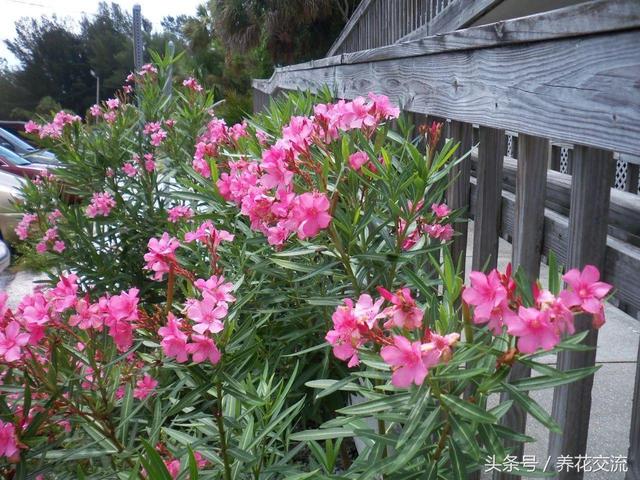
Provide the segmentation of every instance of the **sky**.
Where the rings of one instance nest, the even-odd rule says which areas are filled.
[[[95,14],[100,0],[0,0],[0,58],[5,58],[11,66],[17,66],[17,59],[7,50],[4,39],[13,39],[15,35],[15,21],[22,17],[39,17],[43,15],[56,15],[60,17],[68,17],[76,23],[85,15]],[[154,31],[160,30],[160,23],[163,17],[171,15],[176,16],[182,14],[194,15],[197,7],[204,0],[109,0],[109,3],[117,3],[124,9],[131,12],[134,4],[140,4],[143,17],[152,22]]]

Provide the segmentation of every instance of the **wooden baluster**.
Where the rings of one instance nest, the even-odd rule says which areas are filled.
[[[539,275],[543,239],[544,213],[547,169],[550,153],[550,142],[546,139],[520,134],[518,138],[519,142],[519,156],[517,168],[512,258],[514,272],[520,267],[532,283]],[[518,405],[514,404],[502,419],[502,424],[517,432],[524,433],[526,426],[526,412]],[[510,373],[509,381],[530,377],[530,368],[516,362]],[[508,445],[514,449],[512,454],[521,460],[524,450],[523,443],[513,442]],[[495,472],[494,479],[505,480],[519,479],[520,475],[514,475],[503,472]],[[504,392],[501,396],[501,402],[509,401],[509,395]]]
[[[502,169],[505,153],[504,130],[485,127],[481,126],[479,130],[479,138],[477,176],[477,198],[475,206],[474,242],[472,266],[473,270],[482,270],[486,265],[489,270],[497,267],[499,225],[500,220],[502,177]]]
[[[615,163],[612,152],[581,146],[575,146],[573,159],[574,163],[572,179],[567,268],[582,268],[587,264],[596,265],[602,273],[604,267],[611,180],[615,170]],[[585,455],[587,442],[593,381],[593,375],[573,383],[557,387],[554,392],[552,414],[562,429],[562,434],[551,433],[549,441],[550,466],[554,466],[557,459],[561,454],[575,458],[579,455]],[[576,332],[589,331],[583,343],[595,348],[589,351],[566,351],[558,354],[557,363],[559,369],[566,370],[593,366],[595,362],[598,331],[592,328],[592,315],[578,315],[575,319]],[[582,479],[584,473],[580,471],[558,472],[558,479]]]
[[[466,210],[459,219],[464,221],[457,222],[453,225],[456,232],[451,244],[451,255],[455,265],[460,261],[462,267],[461,274],[463,279],[465,275],[465,266],[468,231],[468,222],[470,206],[470,183],[471,161],[470,154],[467,157],[451,169],[450,174],[451,183],[447,191],[447,203],[452,210]],[[469,152],[472,147],[472,125],[464,122],[450,121],[450,136],[455,141],[460,142],[454,158],[458,159]]]

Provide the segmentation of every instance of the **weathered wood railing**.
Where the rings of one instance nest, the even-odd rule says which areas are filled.
[[[617,286],[617,298],[631,311],[640,311],[640,247],[631,240],[638,234],[639,203],[610,188],[615,167],[614,152],[640,157],[640,3],[636,0],[597,0],[568,8],[368,50],[343,54],[276,70],[270,80],[254,80],[256,110],[281,90],[318,90],[326,85],[339,98],[353,98],[371,91],[388,95],[408,112],[450,119],[450,136],[462,142],[464,151],[472,145],[472,124],[479,124],[479,144],[472,182],[470,157],[457,168],[462,172],[453,183],[447,197],[454,208],[469,208],[474,217],[473,268],[496,265],[499,234],[513,241],[513,263],[535,278],[543,255],[552,249],[567,268],[593,264],[603,270],[605,279]],[[586,455],[593,376],[555,390],[552,413],[563,429],[563,435],[551,435],[549,449],[553,464],[560,455]],[[627,480],[640,480],[640,371],[636,373]],[[550,139],[573,145],[571,178],[546,169],[552,159]],[[565,369],[594,365],[596,352],[571,352],[558,355],[558,366]],[[518,160],[505,160],[505,130],[518,133]],[[597,345],[597,331],[590,328],[591,318],[577,318],[577,331],[588,330],[587,344]],[[509,426],[524,431],[525,413],[515,407],[507,416]],[[466,226],[461,227],[452,247],[455,255],[466,251]],[[558,478],[582,478],[582,471],[560,472]],[[512,371],[512,378],[530,374],[524,368]]]

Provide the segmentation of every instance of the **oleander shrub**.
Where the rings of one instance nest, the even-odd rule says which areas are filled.
[[[579,348],[585,333],[574,335],[574,314],[592,313],[596,328],[603,324],[602,303],[611,286],[598,281],[598,270],[590,266],[561,275],[551,255],[548,284],[530,283],[521,272],[473,272],[466,288],[448,247],[463,212],[452,211],[443,200],[454,166],[466,154],[434,124],[417,134],[384,95],[333,101],[328,91],[318,96],[291,94],[273,102],[268,110],[229,127],[216,116],[213,101],[192,78],[177,84],[168,98],[165,73],[170,61],[157,58],[157,64],[133,75],[136,95],[94,107],[90,124],[62,114],[47,124],[29,126],[58,147],[65,167],[25,188],[25,218],[19,227],[52,279],[49,286],[24,297],[16,309],[8,309],[2,297],[0,428],[1,471],[7,478],[221,478],[225,479],[336,478],[465,478],[489,456],[504,458],[514,443],[531,440],[498,424],[515,403],[552,430],[558,425],[526,392],[571,382],[593,373],[594,369],[561,372],[539,361],[542,353]],[[509,370],[520,362],[542,375],[508,384]],[[511,398],[489,407],[489,396],[507,392]]]

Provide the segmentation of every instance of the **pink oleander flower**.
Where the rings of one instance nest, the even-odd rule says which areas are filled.
[[[93,194],[92,199],[90,205],[86,209],[86,216],[90,218],[94,218],[97,216],[108,216],[111,210],[116,206],[116,202],[113,198],[109,192],[97,192]]]
[[[164,460],[165,465],[170,475],[174,480],[177,479],[181,470],[181,463],[179,459],[173,459],[171,460]]]
[[[327,228],[331,221],[331,216],[328,212],[330,205],[329,200],[325,194],[316,192],[307,192],[297,197],[295,204],[293,208],[292,215],[297,225],[297,234],[300,239],[310,238],[316,236],[322,229]]]
[[[87,298],[82,298],[77,300],[75,308],[75,313],[69,317],[69,326],[76,326],[82,330],[93,329],[100,331],[102,330],[104,323],[104,315],[101,311],[99,304],[91,304]]]
[[[224,329],[224,325],[221,320],[228,314],[228,307],[226,303],[218,303],[215,297],[210,296],[205,293],[201,301],[191,299],[187,301],[186,316],[197,324],[192,327],[194,331],[200,334],[204,334],[205,332],[218,333]]]
[[[451,212],[449,208],[445,203],[439,204],[435,203],[431,205],[431,209],[434,214],[435,214],[437,218],[444,218],[448,216]]]
[[[3,456],[9,458],[15,457],[19,450],[17,437],[15,431],[15,427],[12,423],[8,422],[4,422],[0,419],[0,456]]]
[[[146,123],[143,129],[143,134],[147,135],[151,135],[151,134],[159,131],[163,128],[161,122],[149,122],[147,123]]]
[[[147,154],[144,154],[144,166],[145,170],[149,173],[153,172],[156,168],[156,165],[153,154],[149,153],[145,153]]]
[[[431,237],[438,240],[443,241],[449,241],[453,237],[454,231],[450,224],[440,224],[437,223],[433,224],[428,224],[424,225],[424,232]]]
[[[471,286],[466,288],[463,292],[462,297],[465,303],[474,307],[474,316],[473,320],[475,324],[479,324],[488,323],[488,327],[495,335],[499,335],[502,331],[503,325],[517,316],[509,307],[508,293],[501,281],[498,271],[494,270],[488,275],[475,271],[470,273]]]
[[[452,351],[451,347],[457,343],[460,337],[459,333],[452,333],[444,336],[431,332],[429,342],[422,345],[421,349],[423,356],[423,360],[428,368],[438,365],[439,363],[446,362],[452,357]]]
[[[133,91],[133,87],[130,85],[123,85],[122,88],[123,92],[127,94],[131,94]]]
[[[166,119],[164,122],[166,127],[171,129],[172,128],[175,126],[176,122],[176,120],[172,119]]]
[[[575,333],[574,318],[574,314],[565,304],[561,298],[554,296],[549,290],[541,290],[536,283],[533,286],[533,294],[536,306],[540,311],[548,311],[551,322],[558,328],[561,333],[567,332],[571,335]]]
[[[73,274],[66,275],[62,273],[55,288],[48,292],[47,298],[54,311],[58,313],[64,312],[66,309],[74,308],[77,301],[78,281],[77,275]]]
[[[112,110],[105,112],[103,115],[104,120],[108,123],[111,124],[115,122],[116,121],[117,115],[116,111]]]
[[[29,343],[30,335],[27,333],[21,332],[20,324],[16,321],[12,321],[2,330],[0,330],[0,353],[6,362],[13,362],[20,359],[22,356],[22,348]]]
[[[151,145],[155,146],[156,147],[160,146],[163,141],[167,138],[167,132],[162,129],[158,131],[151,134],[151,139],[150,141]]]
[[[182,81],[183,86],[184,86],[189,89],[196,92],[201,92],[204,88],[199,84],[195,78],[191,77],[190,77]]]
[[[218,363],[221,357],[221,354],[216,345],[213,339],[206,336],[193,334],[191,337],[192,343],[188,344],[186,348],[188,353],[192,354],[192,359],[194,363],[200,363],[208,359],[214,365]]]
[[[90,107],[90,113],[92,116],[97,118],[102,116],[103,113],[102,110],[101,106],[97,104],[95,104]]]
[[[138,74],[142,76],[151,75],[149,76],[157,75],[158,71],[156,67],[152,64],[147,63],[143,65],[138,73]]]
[[[139,400],[142,400],[155,393],[155,390],[159,382],[149,375],[145,374],[142,379],[140,379],[136,382],[136,386],[133,392],[133,397]]]
[[[595,329],[601,327],[605,322],[603,300],[613,287],[609,284],[600,281],[600,273],[596,266],[590,265],[586,265],[582,271],[575,269],[570,270],[561,278],[569,285],[569,289],[565,290],[560,293],[560,298],[568,308],[578,307],[586,312],[594,315],[593,325]]]
[[[15,231],[19,239],[24,240],[28,238],[30,225],[34,222],[36,222],[38,218],[37,214],[25,213],[22,218],[18,225],[16,226]]]
[[[369,329],[373,329],[378,320],[385,317],[385,315],[379,311],[384,301],[384,298],[379,298],[374,304],[372,297],[367,294],[361,294],[353,309],[353,314],[356,320],[359,325],[366,324]]]
[[[358,348],[364,344],[365,340],[362,335],[356,318],[354,314],[354,307],[351,299],[344,299],[344,305],[337,307],[332,316],[332,319],[334,328],[327,333],[325,337],[328,343],[332,345],[334,354],[339,360],[348,361],[349,368],[359,365]]]
[[[349,164],[351,168],[357,171],[364,165],[369,161],[369,157],[367,153],[362,151],[358,151],[350,155],[348,159]]]
[[[25,132],[29,134],[34,133],[38,133],[40,129],[40,127],[38,124],[31,120],[29,120],[26,124],[25,122],[24,128]]]
[[[390,102],[388,97],[384,95],[379,95],[369,91],[368,97],[373,103],[371,110],[371,112],[375,115],[381,120],[398,118],[401,110]]]
[[[216,248],[220,245],[222,241],[233,241],[234,235],[225,230],[219,230],[215,228],[211,220],[207,220],[200,225],[195,231],[190,231],[185,233],[185,242],[190,243],[194,241],[204,243],[210,240],[212,241],[214,248]]]
[[[47,252],[48,246],[46,242],[47,241],[41,241],[37,243],[35,249],[38,254],[43,254]]]
[[[236,299],[231,293],[234,288],[233,284],[230,282],[225,283],[225,278],[222,276],[217,276],[213,275],[208,280],[200,279],[196,280],[195,285],[203,294],[213,298],[219,304],[233,303]]]
[[[52,249],[57,253],[61,253],[66,249],[66,245],[64,241],[58,240],[56,241],[55,241],[53,246]]]
[[[50,223],[55,224],[62,216],[62,212],[58,209],[56,209],[49,213],[47,217]]]
[[[267,188],[283,188],[289,185],[293,181],[294,173],[287,168],[286,151],[282,147],[273,146],[263,152],[260,167],[265,173],[260,179],[261,184]]]
[[[383,347],[380,352],[381,356],[385,362],[391,366],[393,371],[392,376],[392,384],[399,388],[408,388],[413,382],[417,385],[421,385],[428,374],[428,368],[422,357],[422,345],[420,341],[411,342],[403,336],[393,336],[394,345]]]
[[[168,221],[172,223],[177,223],[181,219],[186,219],[193,218],[194,214],[193,210],[189,207],[185,205],[180,205],[173,207],[167,211],[168,215]]]
[[[122,170],[128,177],[134,177],[138,172],[137,173],[137,168],[131,163],[127,163],[123,165]]]
[[[264,147],[268,144],[268,135],[263,130],[257,129],[256,132],[256,138],[257,138],[260,145]]]
[[[133,332],[134,326],[129,320],[114,320],[109,326],[109,336],[111,336],[119,352],[126,352],[133,344]]]
[[[107,310],[109,317],[115,321],[133,321],[138,320],[138,315],[139,289],[135,288],[131,288],[128,292],[123,292],[119,295],[112,296],[108,299]]]
[[[167,325],[158,329],[158,334],[162,339],[161,344],[164,354],[168,357],[174,357],[178,363],[182,363],[188,361],[188,354],[186,349],[188,336],[181,330],[182,324],[182,320],[177,318],[171,313],[169,313],[167,323]]]
[[[237,142],[240,138],[248,136],[246,120],[241,123],[236,123],[230,127],[228,132],[230,137],[233,141]]]
[[[151,238],[148,243],[148,252],[143,256],[146,263],[144,268],[154,272],[153,279],[159,281],[163,279],[165,273],[169,272],[171,263],[176,262],[175,251],[181,245],[175,237],[171,237],[166,231],[160,238]]]
[[[379,286],[377,289],[384,299],[394,305],[385,309],[385,314],[391,318],[383,325],[388,329],[394,327],[412,329],[421,327],[424,314],[423,310],[418,307],[414,299],[412,298],[410,289],[406,287],[398,290],[394,295],[384,288]]]
[[[107,99],[106,102],[107,107],[111,110],[115,110],[120,106],[120,102],[119,99],[115,98],[109,98],[111,99]]]
[[[509,334],[518,337],[517,343],[517,347],[520,352],[527,354],[535,352],[539,348],[549,350],[556,346],[560,341],[560,336],[558,328],[550,321],[550,315],[548,310],[541,311],[535,308],[528,308],[521,306],[518,311],[518,315],[511,317],[506,321]]]

